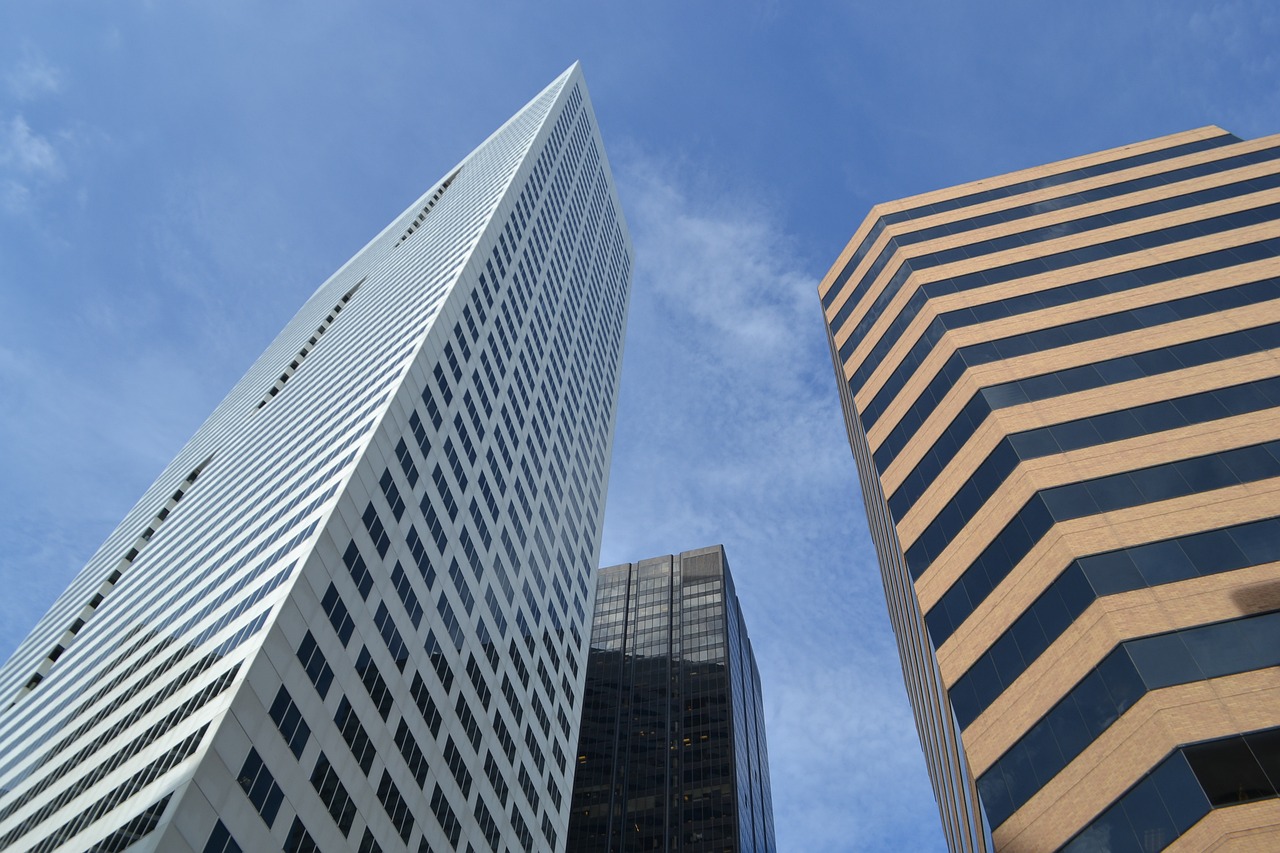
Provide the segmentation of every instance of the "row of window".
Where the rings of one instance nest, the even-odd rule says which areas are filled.
[[[1047,226],[1030,231],[990,239],[976,245],[963,246],[909,259],[911,268],[916,271],[958,260],[988,254],[1010,248],[1079,233],[1174,211],[1197,208],[1210,203],[1237,196],[1265,191],[1280,186],[1280,174],[1273,174],[1201,190],[1174,197],[1166,197],[1123,209]],[[868,365],[865,361],[860,367],[864,381],[876,365]],[[882,411],[888,400],[883,400],[878,408]],[[868,430],[872,424],[864,418]]]
[[[1166,227],[1156,231],[1115,238],[1096,244],[1039,256],[924,283],[919,286],[928,299],[1022,279],[1041,274],[1206,236],[1219,234],[1275,220],[1280,204],[1271,204]],[[905,260],[854,330],[853,338],[860,339],[869,335],[872,328],[915,270],[911,260]],[[891,328],[901,316],[900,312],[890,323]]]
[[[207,728],[207,724],[174,745],[155,759],[147,766],[135,773],[29,849],[33,853],[48,853],[64,845],[91,824],[115,809],[134,795],[193,755],[198,747]],[[15,841],[30,830],[20,824],[0,839],[0,848],[10,849]],[[101,773],[78,781],[70,790],[75,792],[65,802],[82,793],[106,775]]]
[[[1086,676],[976,781],[993,828],[1004,822],[1149,691],[1167,687],[1280,665],[1280,612],[1272,612],[1125,641]]]
[[[965,368],[1149,328],[1256,304],[1280,298],[1280,279],[1270,278],[1204,293],[1088,318],[999,339],[971,344],[957,349],[948,360]],[[864,427],[870,429],[910,379],[918,365],[903,361],[862,413]],[[955,383],[955,371],[944,368],[922,396],[937,401],[944,399]],[[912,406],[913,420],[922,424],[933,410],[931,405],[916,413],[917,404]]]
[[[1270,349],[1280,343],[1280,324],[1270,324],[1062,369],[982,388],[978,394],[989,408],[1005,408],[1230,359]],[[927,389],[876,450],[874,456],[877,465],[883,472],[905,447],[942,399]],[[950,360],[931,386],[945,384],[949,388],[967,368],[959,360]],[[944,432],[945,443],[962,442],[970,433],[965,417],[957,416]],[[967,420],[981,422],[976,410]]]
[[[907,358],[918,360],[933,348],[947,330],[1044,309],[1108,294],[1122,292],[1209,271],[1224,269],[1280,254],[1280,239],[1231,248],[1067,284],[1046,290],[999,299],[982,305],[960,308],[942,314],[934,320]],[[929,450],[906,480],[918,484],[930,483],[950,460],[971,431],[957,441],[944,441]],[[916,311],[926,300],[923,292],[917,291],[904,314]],[[880,345],[887,349],[896,338],[891,334]],[[982,406],[980,399],[976,398],[968,406]],[[887,449],[878,461],[887,464]],[[979,423],[986,409],[979,415],[973,415]],[[858,390],[851,382],[851,390]],[[953,424],[948,433],[957,427]]]
[[[1280,560],[1280,518],[1271,518],[1188,535],[1076,559],[950,688],[949,695],[960,727],[967,727],[1007,688],[1099,597],[1219,573]]]
[[[939,648],[1048,531],[1054,523],[1280,476],[1280,440],[1186,459],[1038,491],[959,577],[924,617],[935,648]]]
[[[823,299],[824,308],[829,308],[842,291],[845,284],[886,226],[1034,191],[1046,189],[1201,151],[1239,142],[1233,135],[1223,135],[1106,162],[951,198],[897,212],[882,215],[856,250]],[[875,277],[874,273],[868,272],[859,281],[858,290],[850,293],[844,307],[830,325],[834,335]],[[887,255],[898,247],[891,242],[884,250]],[[1055,198],[1049,205],[1058,203]]]
[[[1016,434],[1002,440],[935,517],[907,550],[907,561],[913,572],[923,573],[929,561],[941,553],[998,490],[1021,462],[1046,455],[1099,445],[1134,437],[1235,416],[1272,407],[1271,397],[1280,402],[1280,378],[1245,384],[1098,415]]]
[[[1064,853],[1089,853],[1103,846],[1113,853],[1141,853],[1165,848],[1215,808],[1280,797],[1280,729],[1273,728],[1180,747],[1062,847]]]

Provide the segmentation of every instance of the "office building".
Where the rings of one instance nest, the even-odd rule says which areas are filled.
[[[582,75],[576,64],[553,82],[322,284],[145,494],[0,671],[0,848],[18,850],[308,851],[553,850],[564,844],[585,665],[585,643],[607,482],[632,252]]]
[[[591,637],[567,851],[571,853],[622,853],[626,851],[681,851],[685,853],[772,853],[776,848],[759,673],[722,546],[716,546],[600,569]]]
[[[907,685],[948,843],[953,850],[1116,850],[1200,849],[1231,841],[1256,850],[1280,845],[1280,514],[1280,137],[1242,141],[1218,128],[1204,128],[881,205],[864,221],[819,287],[838,385]]]

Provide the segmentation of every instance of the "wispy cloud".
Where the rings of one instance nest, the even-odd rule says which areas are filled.
[[[75,143],[75,133],[65,132],[52,134],[34,128],[22,110],[12,110],[8,112],[0,111],[0,212],[12,216],[27,216],[34,209],[40,185],[63,180],[66,176],[65,159],[58,149],[58,145]],[[59,70],[45,61],[36,51],[28,46],[22,52],[21,58],[2,77],[6,89],[15,102],[27,102],[58,93],[62,89],[63,75]]]
[[[64,78],[61,70],[47,62],[38,52],[28,46],[23,52],[22,57],[15,66],[3,76],[8,89],[15,98],[21,101],[29,101],[60,92],[63,86]]]
[[[624,562],[724,542],[762,674],[780,848],[801,850],[926,849],[940,845],[940,829],[912,819],[931,798],[889,631],[880,583],[857,499],[855,473],[843,428],[816,295],[816,283],[827,259],[803,258],[762,198],[722,185],[687,164],[615,147],[616,174],[637,254],[602,562]],[[885,807],[884,778],[894,778],[902,807]]]
[[[61,174],[61,161],[52,144],[45,138],[34,132],[22,115],[16,115],[0,123],[0,165],[24,175],[55,177]]]

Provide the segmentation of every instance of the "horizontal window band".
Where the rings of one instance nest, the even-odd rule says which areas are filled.
[[[1115,293],[1206,271],[1225,268],[1255,260],[1253,256],[1268,257],[1280,253],[1280,240],[1266,242],[1274,245],[1254,244],[1185,260],[1196,263],[1176,262],[1087,281],[972,308],[961,309],[939,317],[924,335],[932,340],[917,342],[918,358],[921,362],[947,329],[963,327],[994,318],[981,309],[1008,309],[1008,316],[1081,300],[1108,293]],[[926,455],[918,465],[920,477],[930,480],[936,476],[950,459],[938,460],[941,464],[931,471],[931,455]],[[907,479],[917,475],[914,471]],[[1249,260],[1239,260],[1240,255]]]
[[[981,388],[943,431],[934,444],[935,452],[948,463],[993,410],[1050,399],[1069,394],[1113,385],[1132,380],[1215,363],[1280,347],[1280,323],[1265,325],[1069,368]],[[883,474],[905,445],[905,441],[892,435],[872,454],[877,468]]]
[[[944,399],[964,369],[1190,319],[1280,298],[1280,277],[1246,283],[1134,308],[1130,308],[993,340],[974,343],[958,348],[902,419],[901,428],[908,429],[910,424],[923,424],[939,402]],[[917,365],[903,363],[863,412],[862,418],[865,429],[870,430],[910,380]]]
[[[1270,728],[1179,747],[1062,847],[1063,853],[1089,853],[1098,849],[1103,839],[1116,849],[1164,849],[1216,808],[1280,797],[1280,728]]]
[[[1053,454],[1086,448],[1272,408],[1280,397],[1280,378],[1258,383],[1247,383],[1227,389],[1208,391],[1168,401],[1163,401],[1028,431],[1004,438],[906,549],[908,566],[921,566],[919,553],[928,553],[937,556],[956,538],[1004,483],[1021,462]]]
[[[925,294],[923,299],[945,296],[1061,270],[1209,236],[1217,235],[1280,219],[1280,203],[1271,203],[1106,241],[1029,258],[921,284],[918,289]],[[851,354],[850,341],[861,342],[870,335],[873,327],[915,270],[910,261],[904,262],[840,349],[842,362],[847,360],[846,350]],[[893,330],[905,327],[915,316],[908,311],[911,305],[910,300],[890,322],[887,331],[878,337],[882,341]]]
[[[948,690],[960,728],[967,728],[1081,616],[1090,605],[1101,597],[1280,561],[1280,518],[1270,518],[1119,549],[1074,560]]]
[[[1039,491],[1032,496],[924,616],[934,648],[938,650],[1056,523],[1190,495],[1280,476],[1280,441],[1272,441],[1101,477]]]
[[[1026,803],[1149,691],[1280,665],[1280,612],[1271,612],[1124,641],[979,777],[978,786],[991,826],[996,828]]]
[[[881,216],[851,257],[823,299],[824,308],[830,307],[880,234],[886,226],[1038,190],[1044,189],[1194,153],[1240,142],[1236,136],[1226,134],[1159,150],[1008,185]],[[850,295],[850,301],[856,302],[856,296]]]

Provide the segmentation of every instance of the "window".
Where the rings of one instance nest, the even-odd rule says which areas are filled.
[[[334,718],[334,722],[361,769],[368,776],[376,753],[372,742],[347,698],[343,696]]]
[[[295,757],[300,758],[309,738],[310,729],[284,685],[281,685],[270,709],[269,714]]]
[[[255,749],[251,748],[238,775],[238,781],[250,801],[268,826],[272,825],[283,799],[283,793],[268,770]]]
[[[356,812],[356,808],[326,756],[321,751],[314,769],[310,781],[344,836],[350,831]]]
[[[308,631],[299,647],[297,655],[307,674],[321,697],[325,697],[333,678],[333,673],[318,646],[312,634]]]

